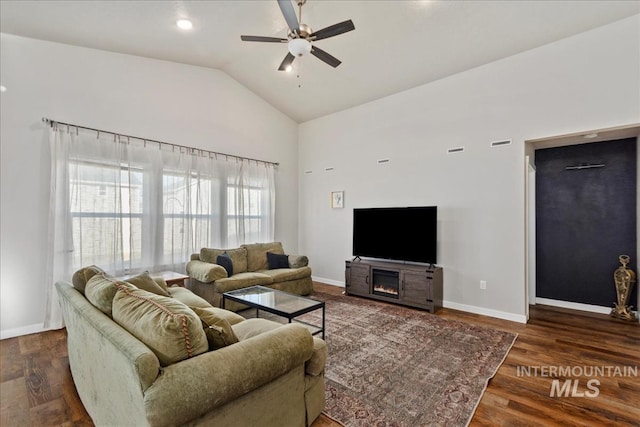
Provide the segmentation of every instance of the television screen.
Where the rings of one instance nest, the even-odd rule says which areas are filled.
[[[437,263],[437,206],[428,207],[374,208],[354,209],[353,234],[353,255],[356,256],[407,261],[433,264]]]

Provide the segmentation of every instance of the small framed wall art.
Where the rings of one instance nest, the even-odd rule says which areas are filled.
[[[333,191],[335,192],[331,192],[331,208],[335,209],[338,208],[343,208],[344,206],[344,191]]]

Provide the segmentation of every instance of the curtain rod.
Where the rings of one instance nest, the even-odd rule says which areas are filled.
[[[47,118],[42,118],[43,122],[52,127],[57,124],[96,132],[98,134],[102,133],[130,139],[134,139],[146,142],[150,142],[171,147],[193,151],[198,151],[202,153],[224,156],[227,158],[231,158],[256,162],[275,166],[279,166],[279,162],[273,162],[223,153],[202,149],[166,142],[129,135],[122,134],[114,132],[73,124],[58,121]]]

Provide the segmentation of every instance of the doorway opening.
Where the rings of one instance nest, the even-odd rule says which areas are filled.
[[[525,237],[525,311],[528,320],[528,306],[539,303],[567,308],[608,314],[613,304],[614,299],[608,303],[594,303],[589,301],[604,301],[595,299],[583,299],[584,302],[568,301],[575,298],[564,298],[560,292],[559,297],[551,298],[544,298],[540,294],[549,294],[549,282],[539,283],[540,278],[537,274],[538,265],[542,261],[535,255],[538,250],[536,243],[540,238],[536,225],[537,219],[536,210],[540,209],[540,200],[536,205],[536,190],[539,185],[539,176],[536,166],[536,151],[551,148],[567,147],[584,144],[613,142],[635,137],[637,146],[640,134],[640,124],[593,130],[570,134],[525,141]],[[634,210],[640,213],[640,200],[637,189],[635,194],[626,195],[635,203]],[[635,253],[640,254],[636,246],[640,240],[640,231],[637,224],[637,218],[635,218]],[[613,271],[615,265],[605,279],[613,291]],[[640,163],[640,150],[636,149],[634,162],[637,168]],[[636,172],[634,187],[640,190],[640,174]],[[640,304],[640,298],[636,298],[628,303],[634,306],[635,311]],[[632,261],[634,271],[638,271],[638,259]],[[568,148],[560,151],[570,152],[574,149]],[[637,290],[633,293],[640,295]],[[577,165],[564,165],[570,167]],[[539,230],[544,233],[549,231]],[[582,168],[574,171],[582,171]],[[546,287],[545,291],[541,290]]]

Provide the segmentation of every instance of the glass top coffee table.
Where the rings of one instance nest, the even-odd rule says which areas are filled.
[[[261,310],[268,312],[288,319],[289,323],[295,322],[303,324],[311,331],[312,335],[321,334],[323,339],[325,338],[325,302],[316,300],[261,286],[254,286],[223,293],[222,307],[225,308],[226,299],[236,302],[244,304],[256,309],[256,318]],[[294,318],[299,316],[322,308],[322,326],[314,325]]]

